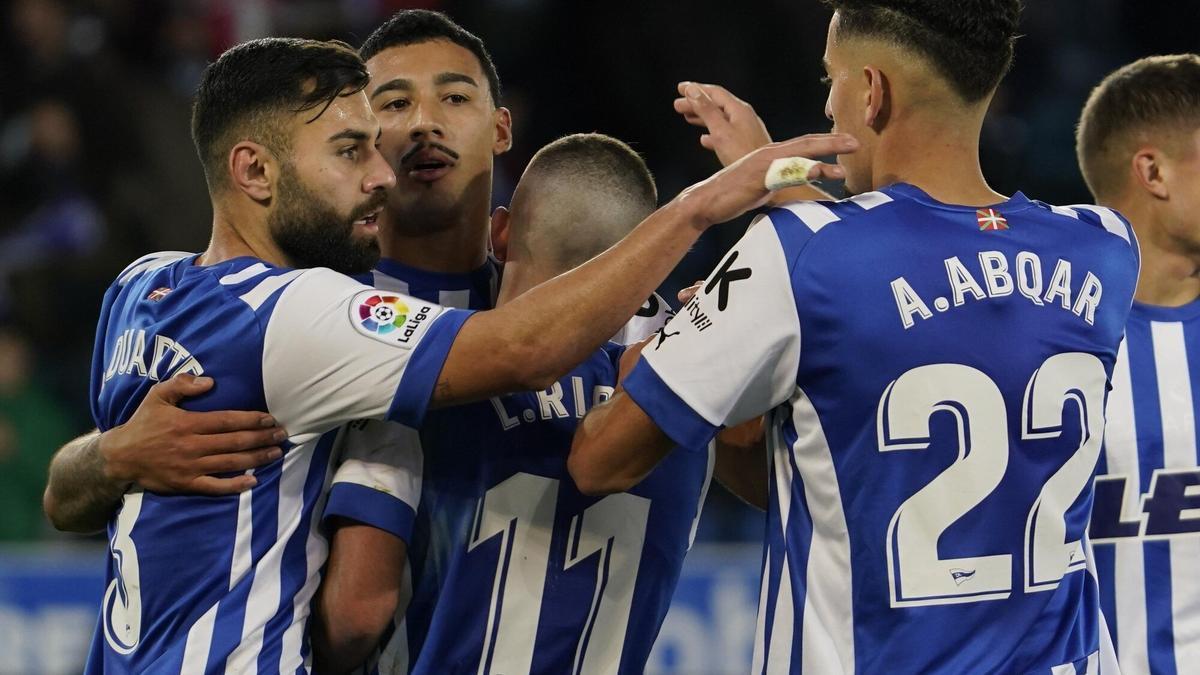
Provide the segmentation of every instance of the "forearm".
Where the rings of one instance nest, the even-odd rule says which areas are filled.
[[[733,494],[755,508],[765,510],[768,503],[768,479],[763,418],[759,417],[735,427],[723,430],[716,438],[716,451],[714,465],[714,478]]]
[[[43,500],[44,511],[55,528],[64,531],[80,533],[91,533],[103,530],[120,503],[130,484],[107,476],[101,446],[101,432],[94,431],[77,438],[62,447],[55,455],[50,465],[47,485]]]
[[[577,429],[568,460],[568,470],[580,491],[588,495],[596,496],[625,491],[641,482],[675,446],[628,395],[619,389],[611,399],[588,413]]]
[[[366,661],[377,646],[397,610],[406,555],[406,545],[401,539],[379,529],[344,519],[338,519],[332,522],[334,527],[326,570],[314,604],[314,617],[312,637],[316,673],[348,673]]]

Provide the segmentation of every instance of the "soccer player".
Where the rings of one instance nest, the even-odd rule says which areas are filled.
[[[324,539],[315,529],[337,426],[358,418],[387,418],[417,427],[429,407],[453,406],[509,391],[542,388],[588,356],[630,316],[705,228],[764,202],[766,168],[777,158],[852,150],[855,144],[844,136],[814,136],[775,145],[685,191],[603,255],[494,311],[471,314],[356,283],[342,274],[367,270],[377,259],[376,220],[396,176],[375,147],[380,129],[364,93],[368,73],[360,58],[343,44],[268,38],[233,47],[205,71],[193,113],[193,133],[212,196],[214,219],[211,246],[201,255],[170,253],[147,255],[122,272],[104,298],[93,366],[93,414],[100,430],[125,422],[155,382],[181,372],[211,376],[220,384],[188,403],[197,409],[264,409],[288,430],[282,458],[256,471],[252,490],[220,498],[165,496],[136,487],[124,496],[120,512],[109,524],[112,564],[87,672],[298,670],[305,667],[307,610],[326,555]],[[839,176],[838,167],[819,166],[809,175]]]
[[[498,282],[498,264],[488,258],[487,239],[493,157],[508,150],[512,143],[510,111],[500,106],[499,76],[483,42],[442,14],[426,10],[402,10],[378,28],[360,49],[376,86],[368,88],[374,110],[382,125],[381,150],[399,176],[379,217],[381,258],[373,271],[357,277],[365,283],[453,308],[491,309]],[[266,414],[247,412],[183,412],[174,406],[181,398],[203,394],[213,383],[184,376],[154,386],[132,421],[102,435],[95,431],[70,442],[54,459],[46,492],[45,510],[58,528],[79,533],[102,530],[130,484],[157,491],[215,495],[243,491],[254,484],[253,476],[238,474],[225,478],[205,474],[215,467],[240,472],[269,462],[278,452],[275,437],[285,435]],[[613,340],[632,343],[657,329],[671,313],[667,303],[653,294]],[[420,156],[435,170],[412,171]]]
[[[1123,674],[1194,672],[1200,665],[1200,521],[1194,510],[1200,508],[1200,472],[1196,426],[1200,414],[1200,214],[1200,55],[1187,54],[1144,58],[1114,71],[1092,92],[1078,126],[1077,151],[1084,176],[1098,203],[1119,210],[1128,217],[1141,241],[1144,262],[1117,362],[1107,408],[1108,424],[1100,464],[1090,534],[1096,550],[1101,603],[1114,638]]]
[[[833,0],[824,60],[831,89],[825,110],[837,130],[859,135],[863,150],[841,159],[853,198],[838,202],[801,202],[771,211],[755,223],[639,362],[610,401],[592,410],[580,426],[569,461],[570,472],[584,493],[606,493],[637,482],[675,444],[695,448],[723,427],[765,413],[773,458],[754,673],[1045,673],[1098,671],[1103,632],[1087,534],[1106,392],[1136,281],[1139,254],[1128,223],[1110,209],[1052,207],[1018,194],[1006,198],[989,188],[978,165],[978,140],[988,103],[1011,60],[1020,7],[1018,0],[935,1]]]
[[[598,500],[581,495],[567,475],[566,462],[573,430],[585,411],[608,396],[616,385],[621,347],[611,342],[549,388],[433,412],[420,431],[425,478],[419,506],[396,504],[393,510],[417,513],[411,550],[412,602],[378,663],[379,672],[641,672],[668,606],[711,473],[707,447],[673,452],[664,465],[627,493]],[[540,150],[531,161],[514,193],[511,212],[496,217],[492,241],[506,268],[498,305],[503,306],[545,281],[574,268],[613,245],[654,208],[657,192],[644,162],[625,144],[599,134],[563,137]],[[375,595],[370,584],[399,585],[399,579],[382,580],[372,557],[357,567],[331,564],[324,585],[340,584],[339,575],[374,577],[358,583],[364,602]],[[316,623],[334,630],[341,624],[358,622],[359,608],[342,593],[326,602],[323,586]],[[347,667],[362,661],[357,655],[317,661]],[[372,516],[388,522],[387,513]]]

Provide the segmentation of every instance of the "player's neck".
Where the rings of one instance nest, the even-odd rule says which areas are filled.
[[[481,207],[463,209],[457,214],[453,225],[422,233],[415,233],[391,226],[387,213],[381,214],[379,235],[381,254],[406,266],[439,273],[466,274],[478,268],[487,261],[489,222],[486,203]]]
[[[1182,249],[1159,224],[1153,208],[1133,202],[1112,205],[1130,220],[1138,237],[1141,256],[1141,269],[1135,293],[1135,300],[1142,303],[1165,307],[1179,307],[1200,298],[1200,253]]]
[[[507,261],[504,266],[504,272],[501,285],[497,296],[496,307],[499,307],[546,281],[558,275],[559,272],[543,270],[532,264],[526,264],[519,261]]]
[[[941,203],[971,206],[990,206],[1008,198],[991,189],[982,173],[979,157],[979,130],[983,120],[971,121],[957,128],[938,121],[928,121],[922,117],[895,122],[903,127],[892,129],[880,138],[873,162],[873,184],[881,187],[900,182],[913,184]]]
[[[267,227],[253,228],[238,227],[235,223],[242,223],[250,221],[245,217],[239,217],[214,204],[214,213],[211,238],[208,246],[195,263],[202,266],[214,265],[235,258],[247,256],[257,258],[275,266],[290,267],[290,262],[271,237]]]

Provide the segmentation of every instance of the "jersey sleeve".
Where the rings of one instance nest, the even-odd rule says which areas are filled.
[[[788,399],[794,390],[800,355],[800,326],[791,284],[788,247],[797,251],[813,233],[784,214],[760,216],[687,305],[659,333],[656,340],[647,345],[637,366],[623,383],[627,393],[676,444],[690,448],[704,447],[721,427],[734,425],[760,414]]]
[[[288,430],[293,442],[303,442],[310,435],[322,433],[348,421],[358,419],[388,419],[415,427],[421,424],[434,386],[456,335],[471,311],[445,309],[438,305],[388,291],[368,287],[324,268],[290,272],[295,278],[271,277],[283,288],[265,320],[262,355],[263,389],[268,409]]]
[[[389,532],[406,542],[410,541],[417,507],[420,499],[423,464],[423,455],[419,433],[415,429],[395,423],[376,420],[361,420],[348,424],[340,437],[338,449],[340,462],[335,472],[323,518],[340,517]]]
[[[674,313],[669,304],[659,294],[653,293],[638,311],[609,341],[623,345],[634,344],[652,335],[670,320]]]

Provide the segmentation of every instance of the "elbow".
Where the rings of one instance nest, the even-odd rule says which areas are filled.
[[[382,594],[368,601],[358,602],[339,602],[335,608],[325,605],[319,608],[313,638],[314,660],[323,667],[316,672],[350,672],[352,668],[362,664],[379,644],[389,624],[395,615],[398,604],[398,596]]]
[[[622,477],[606,471],[600,466],[593,462],[589,462],[585,454],[574,448],[568,458],[567,468],[578,490],[586,496],[598,497],[625,491],[632,487],[637,482],[627,480]]]

